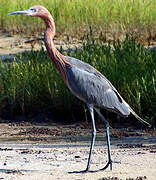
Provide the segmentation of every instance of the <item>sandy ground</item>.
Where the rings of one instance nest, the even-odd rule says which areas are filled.
[[[105,179],[132,179],[137,179],[137,178],[141,180],[146,179],[151,180],[155,180],[156,170],[156,149],[151,150],[150,148],[119,148],[115,146],[112,146],[112,155],[114,160],[120,163],[113,163],[113,170],[107,169],[105,171],[84,173],[74,173],[74,171],[81,171],[85,169],[87,161],[89,150],[88,144],[76,143],[64,144],[64,142],[60,142],[56,145],[52,144],[21,144],[13,143],[1,144],[0,155],[0,179],[6,179],[10,180],[15,179],[24,179],[41,180],[48,179],[46,180],[57,179],[73,179],[78,180],[82,179],[89,180],[96,179],[100,180]],[[107,157],[107,150],[105,146],[96,145],[93,155],[93,158],[91,166],[91,170],[97,170],[101,168],[105,165]],[[51,146],[51,148],[48,147]]]
[[[90,126],[88,129],[83,126],[73,125],[45,126],[30,124],[23,125],[1,123],[0,126],[1,131],[0,136],[0,179],[14,180],[18,179],[23,180],[53,180],[57,179],[70,180],[116,180],[120,179],[127,180],[155,180],[156,170],[156,136],[151,133],[146,134],[145,132],[141,131],[139,136],[134,136],[131,131],[130,136],[114,137],[112,131],[111,135],[112,153],[113,160],[118,163],[113,163],[113,169],[111,172],[109,168],[104,171],[83,173],[73,173],[76,171],[81,171],[86,168],[89,151],[90,141],[90,136],[88,136],[91,130]],[[98,134],[95,148],[94,149],[91,170],[95,171],[105,166],[107,159],[107,151],[104,131],[106,130],[102,127],[98,127]],[[61,136],[61,134],[56,136],[57,132],[60,132],[63,127],[65,132],[71,131],[71,135],[67,136],[68,133]],[[75,135],[76,129],[77,131],[77,135]],[[87,136],[85,132],[89,132]]]
[[[149,150],[137,148],[133,149],[122,149],[114,147],[112,154],[115,160],[121,162],[113,165],[113,172],[108,169],[104,171],[92,173],[70,173],[68,172],[80,171],[85,169],[87,160],[88,152],[88,147],[76,147],[79,145],[75,143],[71,145],[78,145],[72,148],[70,144],[68,147],[60,147],[48,148],[41,148],[37,147],[25,148],[28,145],[26,144],[22,147],[25,147],[20,149],[19,144],[13,144],[1,145],[0,156],[1,160],[0,165],[0,179],[99,179],[112,177],[122,179],[128,179],[132,178],[136,179],[138,177],[145,179],[154,180],[156,172],[156,157],[155,153],[149,151]],[[104,162],[106,161],[106,151],[105,147],[96,146],[93,156],[94,156],[92,163],[91,169],[96,170],[104,166]]]

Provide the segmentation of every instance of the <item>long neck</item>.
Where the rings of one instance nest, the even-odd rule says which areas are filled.
[[[47,17],[49,18],[44,19],[44,20],[46,24],[46,28],[44,38],[45,45],[48,53],[51,59],[58,71],[60,75],[67,84],[66,73],[66,66],[70,66],[70,64],[68,60],[57,50],[54,44],[53,39],[55,35],[55,25],[53,20],[51,16]]]

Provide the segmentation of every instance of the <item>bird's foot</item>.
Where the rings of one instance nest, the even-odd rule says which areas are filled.
[[[108,161],[106,165],[105,164],[104,168],[98,170],[101,171],[107,169],[109,166],[110,164],[110,170],[112,170],[112,161]]]
[[[105,167],[98,170],[89,170],[88,166],[85,170],[79,171],[67,172],[70,173],[88,173],[86,172],[90,173],[94,173],[97,172],[102,171],[108,168],[110,164],[110,170],[112,170],[112,163],[120,163],[122,162],[118,161],[109,160],[105,166],[103,166]]]
[[[105,166],[103,166],[105,167],[99,170],[100,171],[107,169],[109,166],[110,164],[110,170],[112,170],[112,163],[120,163],[122,162],[118,161],[109,160]]]

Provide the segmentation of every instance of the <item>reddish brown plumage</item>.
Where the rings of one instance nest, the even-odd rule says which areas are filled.
[[[51,30],[51,26],[55,27],[54,22],[50,21],[46,22],[46,24],[47,27],[45,32],[45,36],[44,39],[46,48],[49,55],[54,64],[63,80],[64,80],[66,84],[67,83],[66,72],[66,66],[70,66],[70,63],[69,62],[64,55],[61,54],[56,48],[54,44],[53,39],[55,32]]]
[[[66,76],[66,66],[70,66],[69,60],[57,50],[54,44],[53,39],[55,35],[55,24],[53,19],[51,15],[47,9],[41,6],[37,5],[37,6],[32,7],[38,9],[38,12],[36,12],[35,16],[38,17],[42,18],[46,24],[46,28],[44,38],[45,45],[48,53],[51,59],[59,73],[62,78],[67,85],[68,83]]]

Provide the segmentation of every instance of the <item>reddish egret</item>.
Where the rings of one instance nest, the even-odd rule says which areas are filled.
[[[9,13],[11,15],[24,14],[28,16],[41,17],[39,18],[43,19],[46,25],[46,28],[44,36],[44,40],[47,51],[51,59],[58,71],[60,75],[72,93],[77,97],[86,103],[90,112],[93,127],[91,145],[90,150],[87,167],[84,172],[89,171],[92,153],[95,141],[96,134],[96,130],[94,116],[94,109],[98,114],[105,124],[106,128],[106,134],[108,150],[108,161],[104,168],[99,170],[105,170],[110,164],[110,169],[112,169],[112,163],[110,143],[109,126],[108,122],[100,112],[99,108],[104,108],[110,111],[112,111],[122,116],[127,117],[131,113],[140,121],[145,124],[149,125],[148,123],[140,118],[123,99],[115,88],[107,78],[94,68],[90,65],[75,58],[67,56],[62,55],[56,48],[54,44],[53,39],[55,35],[55,26],[54,21],[49,11],[42,6],[38,5],[26,10]]]

